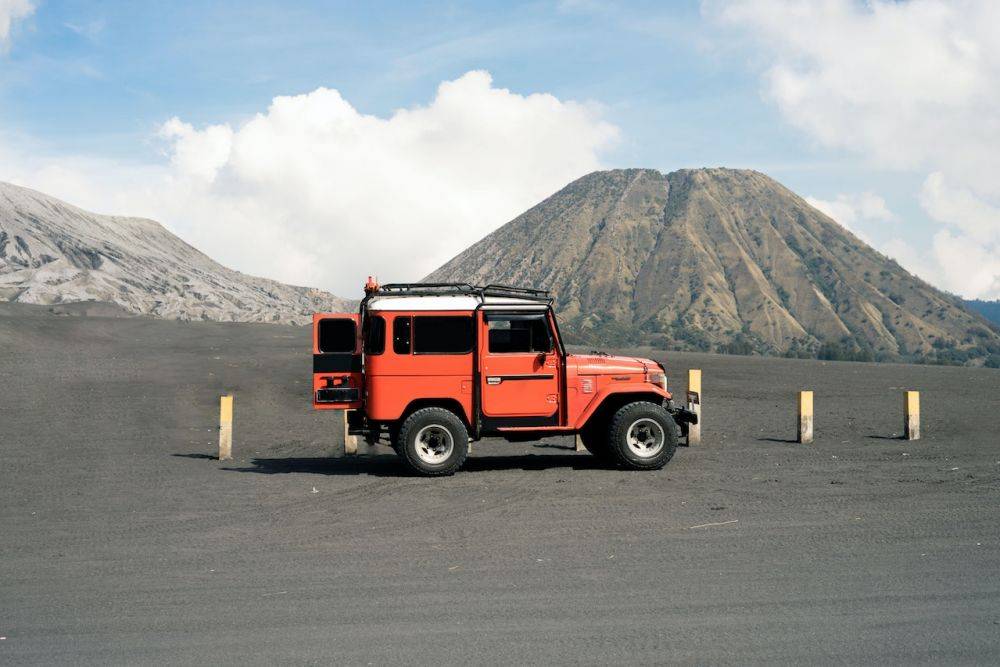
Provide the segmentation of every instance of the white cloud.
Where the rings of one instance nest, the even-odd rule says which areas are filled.
[[[618,129],[601,119],[599,109],[544,94],[521,95],[493,86],[489,73],[474,71],[440,85],[430,104],[397,110],[386,118],[360,113],[335,90],[320,88],[307,94],[275,98],[268,109],[237,128],[223,123],[199,128],[173,117],[159,129],[170,163],[139,169],[75,160],[0,159],[0,166],[22,183],[106,212],[110,201],[123,213],[157,218],[207,254],[238,269],[290,282],[321,287],[346,296],[357,296],[367,274],[377,274],[383,282],[419,279],[461,250],[574,179],[601,166],[599,155],[617,140]]]
[[[908,270],[932,284],[944,286],[943,280],[936,263],[929,258],[926,254],[919,251],[903,238],[895,237],[882,244],[880,249],[887,256],[894,259]]]
[[[995,245],[1000,243],[1000,208],[990,204],[967,189],[952,186],[941,172],[934,172],[928,176],[923,185],[920,197],[921,204],[931,217],[941,222],[953,224],[973,240],[983,245]]]
[[[35,6],[31,0],[0,0],[0,52],[9,48],[11,28],[15,21],[28,17],[34,12]]]
[[[950,233],[946,228],[934,234],[930,249],[926,252],[918,250],[907,240],[897,237],[891,239],[880,248],[885,254],[928,282],[955,294],[984,294],[987,298],[1000,293],[1000,257],[966,235]]]
[[[66,22],[62,25],[72,32],[89,41],[94,42],[98,41],[106,26],[106,20],[101,18],[81,23]]]
[[[839,223],[846,228],[858,233],[857,224],[867,222],[881,223],[895,221],[896,217],[889,209],[883,198],[871,192],[865,192],[857,194],[838,194],[834,200],[827,200],[811,197],[804,197],[808,203]]]
[[[197,180],[209,184],[213,182],[218,172],[229,159],[232,146],[233,132],[229,126],[223,125],[209,126],[199,132],[192,126],[174,117],[162,125],[159,132],[160,137],[172,143],[171,163],[179,175]]]
[[[940,271],[944,287],[950,291],[961,294],[981,295],[986,298],[1000,298],[1000,255],[996,251],[996,247],[987,248],[965,235],[954,235],[945,229],[935,235],[933,245],[933,254]]]
[[[928,174],[920,199],[929,215],[948,226],[948,238],[967,247],[977,246],[992,267],[1000,256],[996,233],[1000,219],[993,214],[1000,206],[1000,117],[995,110],[1000,108],[1000,3],[993,0],[913,0],[909,2],[834,0],[703,0],[704,14],[733,29],[753,43],[765,62],[765,91],[786,119],[824,146],[856,152],[882,167]],[[1000,297],[994,286],[1000,279],[995,281],[979,280],[959,291],[967,296]],[[960,284],[961,267],[941,266],[951,285]],[[934,251],[939,261],[948,254]]]

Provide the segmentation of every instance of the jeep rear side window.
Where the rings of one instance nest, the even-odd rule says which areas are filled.
[[[492,313],[488,317],[488,348],[490,353],[528,353],[551,352],[552,348],[552,342],[548,329],[547,323],[543,315],[504,315]]]
[[[393,327],[393,351],[397,354],[409,354],[411,349],[411,318],[408,316],[398,316],[394,318]]]
[[[376,315],[367,317],[365,321],[363,336],[365,353],[369,355],[379,355],[384,352],[385,344],[385,319],[381,316]]]
[[[354,353],[356,346],[356,330],[355,321],[348,319],[331,319],[321,319],[318,326],[319,349],[321,353]]]
[[[415,316],[413,330],[413,349],[415,354],[461,354],[471,352],[473,343],[473,319],[468,316]]]

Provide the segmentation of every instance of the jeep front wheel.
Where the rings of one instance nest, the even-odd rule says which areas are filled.
[[[677,443],[677,432],[676,425],[671,415],[661,406],[647,401],[638,401],[624,406],[615,413],[609,429],[609,448],[616,461],[625,467],[633,469],[659,469],[673,457]]]
[[[411,470],[419,474],[429,476],[449,475],[454,473],[464,462],[468,454],[468,432],[463,422],[452,412],[443,408],[430,407],[417,410],[405,419],[399,430],[397,452]]]

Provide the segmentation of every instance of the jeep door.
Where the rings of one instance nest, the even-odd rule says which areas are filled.
[[[313,407],[320,409],[357,409],[361,407],[362,388],[362,372],[361,339],[359,328],[360,315],[345,313],[317,313],[313,317]]]
[[[481,405],[484,427],[489,428],[547,426],[558,425],[560,392],[561,361],[546,311],[509,312],[484,310],[480,351]]]

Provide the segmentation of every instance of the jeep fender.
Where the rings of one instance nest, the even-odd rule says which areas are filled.
[[[415,399],[409,402],[401,413],[393,422],[400,423],[406,419],[412,413],[420,409],[428,407],[438,407],[451,411],[460,419],[464,422],[467,428],[471,428],[471,416],[467,413],[466,409],[459,401],[454,398],[442,397],[435,397],[433,398],[423,398]]]
[[[612,385],[604,388],[598,392],[588,406],[577,418],[573,425],[576,430],[582,429],[594,414],[610,403],[617,405],[623,405],[628,402],[644,400],[656,403],[664,403],[672,398],[670,394],[656,385],[635,382]]]

